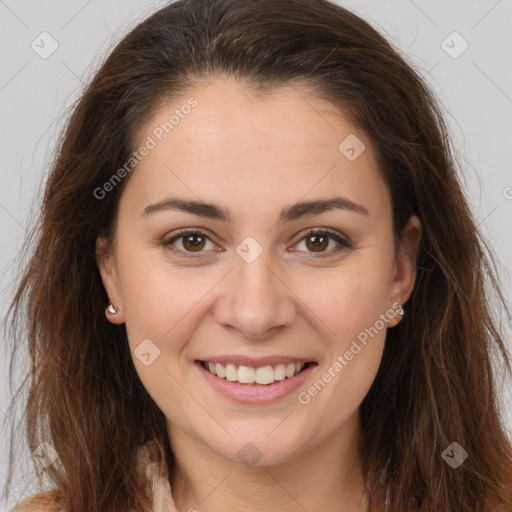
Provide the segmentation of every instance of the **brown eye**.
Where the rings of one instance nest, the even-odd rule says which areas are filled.
[[[297,245],[304,243],[306,253],[317,253],[320,257],[333,255],[343,250],[349,249],[353,247],[352,242],[336,231],[332,231],[325,228],[322,230],[309,230]],[[333,247],[327,250],[331,242],[334,242]],[[304,253],[304,250],[299,251]]]
[[[203,233],[198,231],[184,231],[166,240],[162,241],[162,245],[168,249],[181,254],[186,257],[194,257],[195,254],[200,255],[204,255],[208,252],[205,248],[208,242],[214,246],[215,244],[211,241],[210,237]],[[181,244],[177,242],[181,240]]]
[[[314,234],[307,237],[306,245],[308,249],[311,248],[312,252],[323,252],[329,243],[329,237],[322,234]],[[311,242],[311,244],[308,243]]]
[[[184,248],[188,251],[195,252],[200,252],[204,248],[205,242],[205,237],[200,234],[192,234],[180,237],[183,239],[182,244]]]

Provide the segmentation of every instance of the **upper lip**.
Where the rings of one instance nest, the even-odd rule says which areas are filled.
[[[294,363],[303,363],[314,362],[310,359],[303,358],[292,356],[271,356],[256,358],[240,355],[225,355],[223,356],[218,356],[206,357],[200,360],[201,361],[224,364],[223,365],[231,363],[237,366],[245,366],[257,368],[268,366],[274,366],[281,363],[285,364]]]

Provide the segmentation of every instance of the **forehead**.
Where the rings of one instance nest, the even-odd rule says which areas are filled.
[[[199,86],[167,103],[161,104],[154,116],[139,133],[139,140],[152,133],[159,143],[173,134],[175,140],[197,142],[200,147],[227,157],[238,158],[241,152],[253,151],[262,154],[267,150],[275,153],[274,148],[289,148],[301,161],[320,152],[337,156],[340,137],[359,130],[348,121],[346,114],[329,101],[314,96],[311,90],[299,85],[286,85],[264,93],[251,90],[228,78],[217,78],[205,86]],[[193,100],[196,104],[192,109],[187,106]]]
[[[243,88],[232,79],[217,79],[206,86],[200,86],[160,106],[150,121],[139,131],[136,149],[147,143],[153,147],[137,164],[123,195],[129,196],[136,187],[140,207],[142,203],[161,200],[166,196],[179,195],[218,201],[242,208],[266,200],[283,203],[293,203],[308,195],[318,197],[337,194],[347,196],[355,201],[370,203],[367,209],[387,209],[389,197],[378,172],[370,140],[341,110],[329,101],[316,97],[311,91],[296,85],[285,86],[262,95]]]

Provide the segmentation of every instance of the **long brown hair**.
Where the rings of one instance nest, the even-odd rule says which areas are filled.
[[[44,471],[55,489],[49,496],[65,510],[74,512],[144,510],[144,493],[135,477],[133,460],[136,447],[153,439],[172,462],[163,414],[142,386],[131,359],[124,326],[110,324],[103,313],[107,300],[95,259],[95,242],[99,234],[112,240],[120,195],[129,176],[101,198],[95,192],[131,157],[140,128],[150,119],[158,105],[221,73],[233,77],[254,90],[269,90],[282,85],[307,84],[320,96],[340,106],[373,142],[380,171],[391,192],[395,241],[399,239],[410,215],[418,215],[424,231],[417,258],[417,280],[402,322],[388,333],[382,362],[374,382],[360,409],[362,430],[360,450],[374,511],[479,511],[512,510],[512,448],[500,416],[496,368],[511,371],[510,358],[498,327],[498,313],[510,314],[499,288],[495,258],[479,231],[460,184],[459,170],[437,100],[414,68],[376,30],[353,13],[326,0],[180,0],[167,5],[143,21],[118,44],[98,70],[75,106],[59,143],[46,185],[40,221],[33,233],[34,248],[8,313],[11,344],[29,351],[32,363],[25,380],[30,383],[26,413],[27,441],[32,452],[45,440],[56,450],[59,459]],[[454,441],[470,455],[456,470],[446,463],[441,454]],[[35,465],[40,483],[42,471]]]

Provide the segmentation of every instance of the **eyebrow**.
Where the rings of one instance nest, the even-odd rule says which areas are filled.
[[[325,212],[337,209],[349,211],[364,215],[369,215],[369,211],[364,206],[349,199],[340,196],[336,196],[328,199],[298,202],[282,210],[278,219],[278,224],[282,224],[303,218],[321,214]],[[181,211],[205,218],[222,221],[228,224],[231,220],[231,214],[229,210],[211,203],[195,200],[189,200],[181,198],[169,198],[157,203],[146,206],[142,213],[142,217],[147,218],[157,213],[170,210]]]

